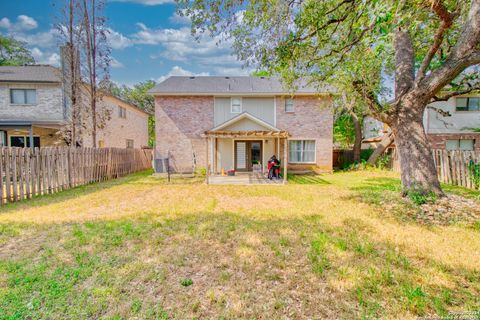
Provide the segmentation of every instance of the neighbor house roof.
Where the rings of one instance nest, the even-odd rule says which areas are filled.
[[[62,77],[61,73],[58,68],[52,66],[46,65],[27,65],[23,66],[0,66],[0,82],[23,82],[46,83],[62,83]]]
[[[226,76],[172,76],[157,85],[149,91],[150,94],[157,95],[241,95],[258,95],[289,94],[293,92],[285,88],[281,81],[281,78],[275,77],[237,76],[232,77]],[[298,95],[301,94],[322,94],[334,92],[331,88],[319,88],[309,85],[304,81],[296,83],[293,93]]]

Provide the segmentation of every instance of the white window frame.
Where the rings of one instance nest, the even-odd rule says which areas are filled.
[[[231,97],[231,108],[230,112],[234,114],[238,114],[242,113],[243,109],[243,102],[241,97]],[[237,100],[239,101],[239,105],[240,109],[239,111],[234,111],[233,107],[234,105],[233,101],[235,100]]]
[[[480,99],[480,97],[474,96],[470,96],[472,97],[456,97],[455,100],[455,112],[478,112],[480,111],[480,107],[476,110],[469,110],[469,100],[472,99]],[[466,106],[467,110],[458,110],[458,103],[459,99],[465,99],[466,101]]]
[[[293,98],[285,98],[285,102],[284,109],[286,113],[294,113],[295,111],[294,101]],[[290,111],[287,107],[288,103],[291,102],[291,108]]]
[[[36,89],[26,88],[10,88],[9,92],[10,94],[10,104],[13,105],[37,105],[37,91]],[[14,90],[23,91],[24,97],[24,103],[15,103],[13,100],[13,92]],[[35,95],[35,99],[34,103],[28,103],[27,100],[27,91],[33,91]]]
[[[287,140],[287,141],[289,149],[288,152],[288,163],[293,164],[316,164],[316,151],[317,153],[316,144],[316,140],[314,139],[291,139]],[[312,162],[308,161],[292,161],[290,155],[291,150],[290,143],[292,141],[313,141],[314,143],[314,159]],[[305,150],[301,150],[302,154],[306,151]]]

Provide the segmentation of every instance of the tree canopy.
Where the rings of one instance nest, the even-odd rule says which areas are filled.
[[[24,43],[16,40],[13,38],[0,35],[0,66],[15,66],[27,64],[31,64],[35,63],[34,59],[29,50],[26,48]]]

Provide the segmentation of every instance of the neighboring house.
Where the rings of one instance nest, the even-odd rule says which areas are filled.
[[[32,137],[34,146],[38,147],[64,145],[65,141],[60,133],[70,118],[70,109],[65,96],[62,72],[53,66],[43,65],[27,65],[29,66],[0,67],[0,145],[4,145],[20,147],[30,146],[30,137]],[[140,147],[148,145],[148,114],[134,106],[110,95],[104,95],[98,105],[98,109],[110,115],[103,128],[98,130],[97,139],[97,146],[108,147]],[[91,146],[92,140],[84,131],[81,138],[83,146]],[[84,110],[88,110],[87,105]]]
[[[163,159],[169,157],[171,167],[178,172],[191,172],[194,166],[208,168],[209,172],[218,174],[223,170],[249,171],[258,170],[265,171],[269,157],[276,155],[283,163],[287,159],[289,170],[305,170],[332,171],[333,118],[331,107],[331,94],[326,92],[318,94],[314,87],[300,86],[293,95],[284,89],[279,79],[266,77],[170,77],[149,91],[155,96],[156,122],[156,159]]]
[[[425,111],[423,121],[426,133],[431,146],[436,149],[457,150],[480,150],[480,132],[474,132],[480,128],[480,95],[475,94],[450,98],[448,101],[442,101],[431,103]],[[382,136],[385,130],[376,130],[383,127],[382,123],[369,117],[364,123],[365,130],[364,131],[365,142],[375,140],[377,136]]]

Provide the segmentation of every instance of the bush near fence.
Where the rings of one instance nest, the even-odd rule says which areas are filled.
[[[472,151],[453,151],[434,149],[432,152],[439,180],[444,183],[460,186],[472,189],[479,189],[479,172],[475,172],[480,162],[480,152]],[[400,165],[397,152],[394,152],[393,157],[393,170],[399,172],[400,172]]]
[[[27,148],[0,147],[0,189],[2,193],[0,204],[18,201],[39,195],[50,194],[82,185],[112,179],[136,172],[152,168],[152,151],[147,149],[97,148],[73,148],[65,147]]]

